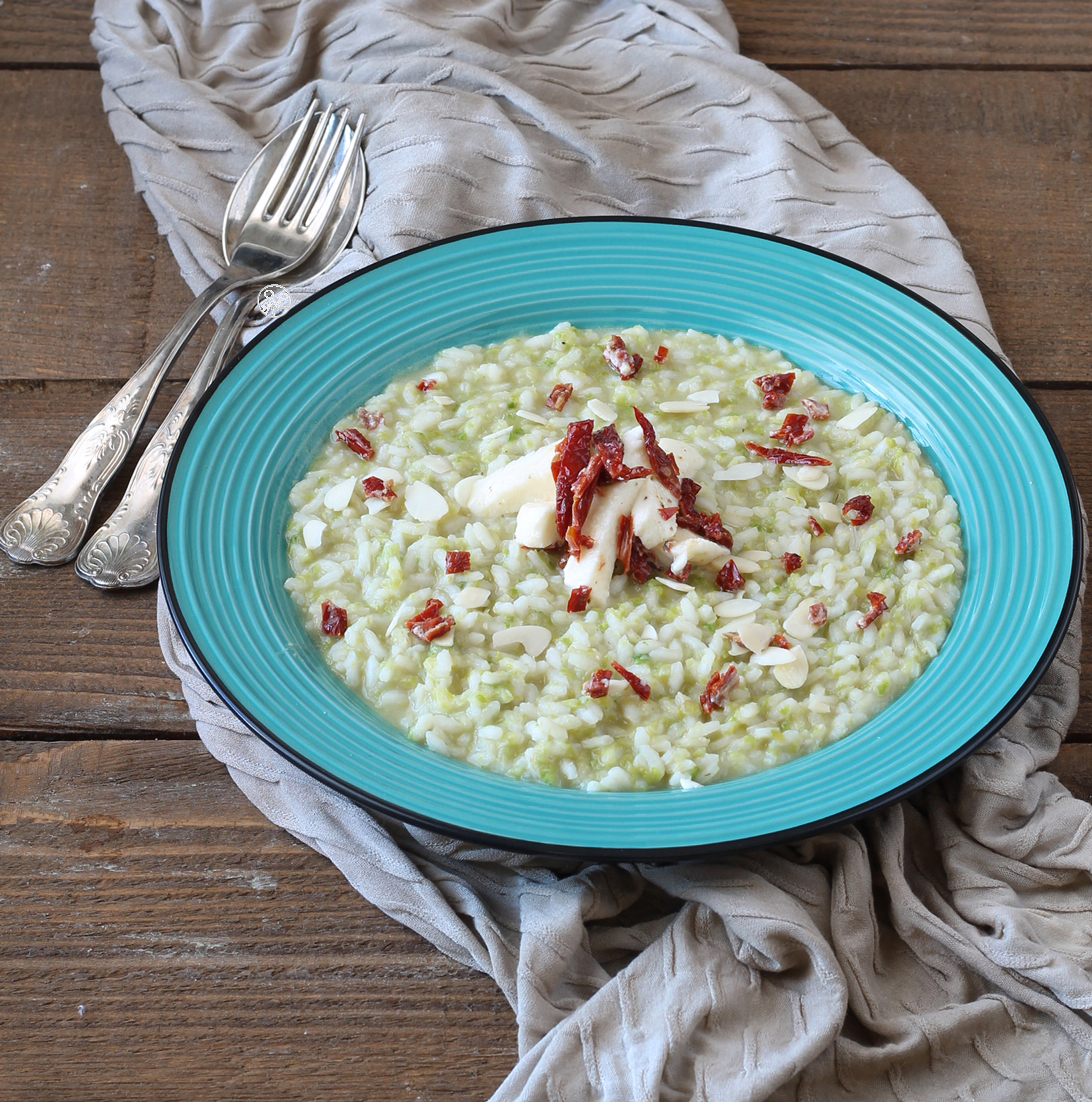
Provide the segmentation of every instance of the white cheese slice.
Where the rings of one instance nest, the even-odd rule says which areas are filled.
[[[523,547],[540,549],[550,547],[559,541],[555,503],[532,501],[521,506],[517,514],[515,528],[516,543]]]
[[[486,519],[516,512],[524,504],[531,501],[552,502],[556,501],[556,490],[551,467],[557,443],[550,443],[509,463],[476,482],[467,496],[466,507],[472,515]]]
[[[612,575],[617,557],[619,520],[622,516],[631,512],[643,480],[632,480],[603,486],[595,495],[586,520],[582,527],[582,533],[592,540],[592,546],[581,550],[579,557],[570,555],[563,570],[563,580],[570,591],[587,585],[591,591],[589,603],[601,607],[607,603]]]
[[[677,508],[678,503],[671,493],[656,480],[649,478],[638,480],[640,489],[632,510],[633,532],[647,549],[653,549],[673,537],[677,531],[677,523],[674,515],[665,518],[659,510]]]

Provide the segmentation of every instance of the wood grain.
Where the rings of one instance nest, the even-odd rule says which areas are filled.
[[[1092,289],[1084,275],[1087,257],[1092,254],[1092,209],[1088,202],[1088,167],[1092,160],[1092,73],[798,72],[793,79],[836,114],[859,139],[901,171],[942,214],[974,267],[999,337],[1022,378],[1032,383],[1092,383]],[[0,177],[0,267],[8,276],[0,285],[0,379],[125,379],[148,354],[191,299],[173,259],[132,187],[127,165],[101,115],[94,73],[0,73],[0,101],[11,91],[11,124],[0,120],[0,160],[15,170]],[[34,97],[39,91],[70,120],[64,142],[51,144],[35,115]]]
[[[243,798],[223,769],[196,743],[110,741],[60,744],[0,744],[0,1037],[0,1099],[32,1099],[181,1098],[356,1099],[486,1098],[516,1060],[511,1010],[490,979],[452,961],[359,897],[326,860],[269,823]],[[1092,747],[1064,747],[1055,770],[1071,788],[1087,797],[1092,779]]]
[[[127,158],[114,142],[101,106],[101,82],[96,72],[0,72],[0,165],[0,272],[0,379],[125,379],[144,361],[191,299],[168,248],[135,190]],[[155,318],[150,317],[155,283],[165,281],[173,298],[159,297]],[[178,308],[173,317],[164,307]]]
[[[269,823],[243,798],[222,767],[197,743],[105,742],[0,746],[0,1037],[0,1099],[102,1099],[119,1090],[124,1098],[394,1099],[488,1097],[515,1060],[513,1014],[492,980],[441,955],[427,942],[361,899],[329,862]]]
[[[1068,0],[989,0],[950,0],[942,4],[918,0],[727,0],[727,7],[738,29],[742,53],[774,66],[958,67],[1089,68],[1089,56],[1084,46],[1092,32],[1092,12],[1086,4]],[[0,65],[96,65],[97,58],[89,40],[93,0],[8,0],[0,10]]]

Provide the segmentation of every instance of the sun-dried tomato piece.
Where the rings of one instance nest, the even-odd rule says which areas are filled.
[[[666,346],[660,345],[653,357],[654,361],[659,364],[663,364],[669,354],[669,350]]]
[[[825,535],[825,530],[814,516],[809,516],[807,522],[808,527],[812,534],[818,537]]]
[[[807,616],[810,623],[817,627],[823,626],[827,622],[828,616],[828,611],[825,605],[821,602],[817,602],[809,606]]]
[[[729,665],[723,672],[715,672],[710,676],[705,689],[699,697],[699,702],[703,712],[708,715],[717,710],[722,710],[724,702],[730,692],[739,682],[739,677],[735,665]]]
[[[321,608],[321,629],[324,634],[332,636],[343,636],[348,626],[347,613],[345,609],[337,606],[328,601],[323,601]]]
[[[391,481],[385,481],[377,476],[368,476],[362,480],[362,487],[365,497],[378,499],[389,502],[395,499],[396,495]]]
[[[419,391],[424,392],[430,391],[437,386],[437,380],[430,378],[426,378],[419,381],[416,385],[416,387]]]
[[[590,698],[601,698],[607,695],[612,674],[610,670],[600,669],[593,673],[592,677],[584,684],[583,690]]]
[[[622,338],[614,334],[608,342],[603,352],[603,356],[607,363],[625,380],[635,377],[643,364],[643,358],[638,354],[632,354],[628,351]]]
[[[651,555],[638,536],[633,535],[632,540],[628,573],[632,580],[640,585],[646,584],[653,576],[655,572],[655,563]]]
[[[669,520],[677,516],[679,510],[677,506],[673,507],[663,507],[658,510],[660,516],[665,520]]]
[[[335,438],[363,459],[369,460],[374,457],[374,449],[366,437],[357,429],[351,428],[335,431]]]
[[[591,594],[591,588],[588,586],[578,586],[571,591],[566,610],[570,613],[577,613],[585,611],[587,609]]]
[[[445,554],[445,572],[449,575],[467,572],[471,566],[471,559],[470,552],[466,550],[459,551],[450,551]]]
[[[574,388],[572,384],[566,383],[558,383],[552,389],[545,401],[546,407],[561,412],[571,396]]]
[[[784,634],[780,633],[775,633],[770,640],[769,646],[777,647],[781,649],[791,649],[792,645]]]
[[[357,416],[364,427],[370,430],[374,430],[384,424],[384,414],[381,412],[372,412],[362,407],[358,411]]]
[[[734,561],[730,559],[720,570],[716,577],[716,584],[721,591],[733,592],[743,588],[745,582]]]
[[[842,508],[842,514],[852,526],[861,526],[871,519],[874,509],[873,503],[869,495],[858,495],[849,499]]]
[[[657,441],[656,434],[651,422],[634,406],[635,417],[643,432],[646,453],[653,472],[658,481],[676,497],[680,497],[681,489],[678,465],[673,455],[664,451]]]
[[[795,380],[795,373],[774,374],[757,377],[752,381],[759,388],[763,395],[763,407],[769,410],[782,408]]]
[[[558,534],[564,541],[572,521],[573,486],[577,478],[587,465],[591,455],[594,423],[591,419],[570,423],[567,428],[566,435],[558,446],[552,466],[556,495],[555,504]]]
[[[692,565],[688,562],[677,572],[673,569],[666,570],[664,576],[669,579],[685,584],[688,580],[692,570]]]
[[[829,419],[830,415],[829,407],[826,403],[816,399],[806,397],[801,400],[801,404],[814,421],[824,421]]]
[[[624,678],[642,700],[649,700],[651,693],[651,688],[634,674],[623,667],[616,661],[612,661],[611,668]]]
[[[901,538],[895,548],[895,554],[905,555],[913,553],[921,543],[923,537],[921,531],[917,529],[914,529]]]
[[[602,452],[594,450],[587,465],[577,476],[573,484],[570,525],[565,534],[566,541],[571,553],[578,557],[582,548],[591,546],[591,540],[583,535],[582,528],[588,516],[600,475],[604,467],[604,460]]]
[[[456,625],[452,616],[439,617],[439,612],[443,605],[441,601],[435,598],[430,598],[421,612],[405,621],[405,627],[416,637],[424,642],[429,642],[448,633]]]
[[[619,519],[616,557],[622,568],[622,572],[626,574],[630,573],[633,545],[633,522],[631,514],[623,514]]]
[[[678,526],[694,532],[713,542],[717,543],[731,550],[733,546],[733,535],[722,525],[719,513],[708,514],[698,511],[695,507],[695,502],[701,487],[691,478],[682,478],[680,485],[680,496],[676,521]]]
[[[878,618],[882,613],[888,609],[885,595],[875,592],[870,592],[866,594],[871,606],[870,611],[863,616],[858,621],[858,625],[862,630],[866,628]]]
[[[802,567],[803,563],[802,557],[798,554],[790,552],[786,552],[781,557],[781,561],[787,575],[791,574]]]
[[[749,441],[744,443],[748,450],[762,458],[783,465],[796,465],[827,466],[831,465],[831,461],[825,458],[804,453],[792,452],[782,448],[772,448]]]
[[[814,438],[815,430],[808,425],[808,417],[803,414],[790,413],[785,415],[784,421],[781,427],[770,434],[770,438],[779,440],[789,447],[795,446]]]
[[[611,424],[595,432],[593,436],[593,444],[602,454],[606,472],[612,481],[624,481],[647,477],[653,472],[647,467],[628,467],[624,461],[624,446],[615,426]]]

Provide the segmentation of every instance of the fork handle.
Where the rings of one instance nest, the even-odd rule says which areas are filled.
[[[154,434],[136,467],[118,508],[88,541],[77,558],[75,571],[81,578],[100,588],[135,588],[153,583],[159,576],[156,535],[160,492],[170,457],[182,430],[199,398],[217,376],[255,301],[255,293],[248,290],[240,293],[219,325],[186,386]]]
[[[123,461],[143,423],[161,382],[210,308],[240,283],[238,274],[228,272],[218,278],[198,296],[144,364],[93,419],[73,443],[58,468],[45,483],[0,521],[0,548],[15,562],[57,566],[76,557],[98,497]]]

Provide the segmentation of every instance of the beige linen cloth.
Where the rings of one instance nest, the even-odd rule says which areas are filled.
[[[494,1099],[725,1100],[1086,1100],[1092,1095],[1092,811],[1045,772],[1075,712],[1078,688],[1079,616],[1042,685],[1005,730],[942,781],[882,813],[807,841],[738,856],[672,864],[590,864],[516,856],[440,837],[368,814],[290,766],[233,717],[195,670],[161,604],[160,632],[165,658],[179,677],[202,739],[257,808],[333,861],[361,894],[457,960],[493,975],[517,1015],[519,1059]],[[312,93],[366,111],[369,185],[359,236],[335,275],[453,233],[543,217],[608,214],[692,217],[780,234],[867,264],[923,294],[997,347],[975,280],[945,224],[921,194],[795,85],[739,53],[735,27],[719,0],[284,0],[262,4],[227,0],[97,0],[93,40],[101,60],[105,108],[141,191],[195,292],[220,271],[219,222],[232,184],[266,138],[300,114]]]

